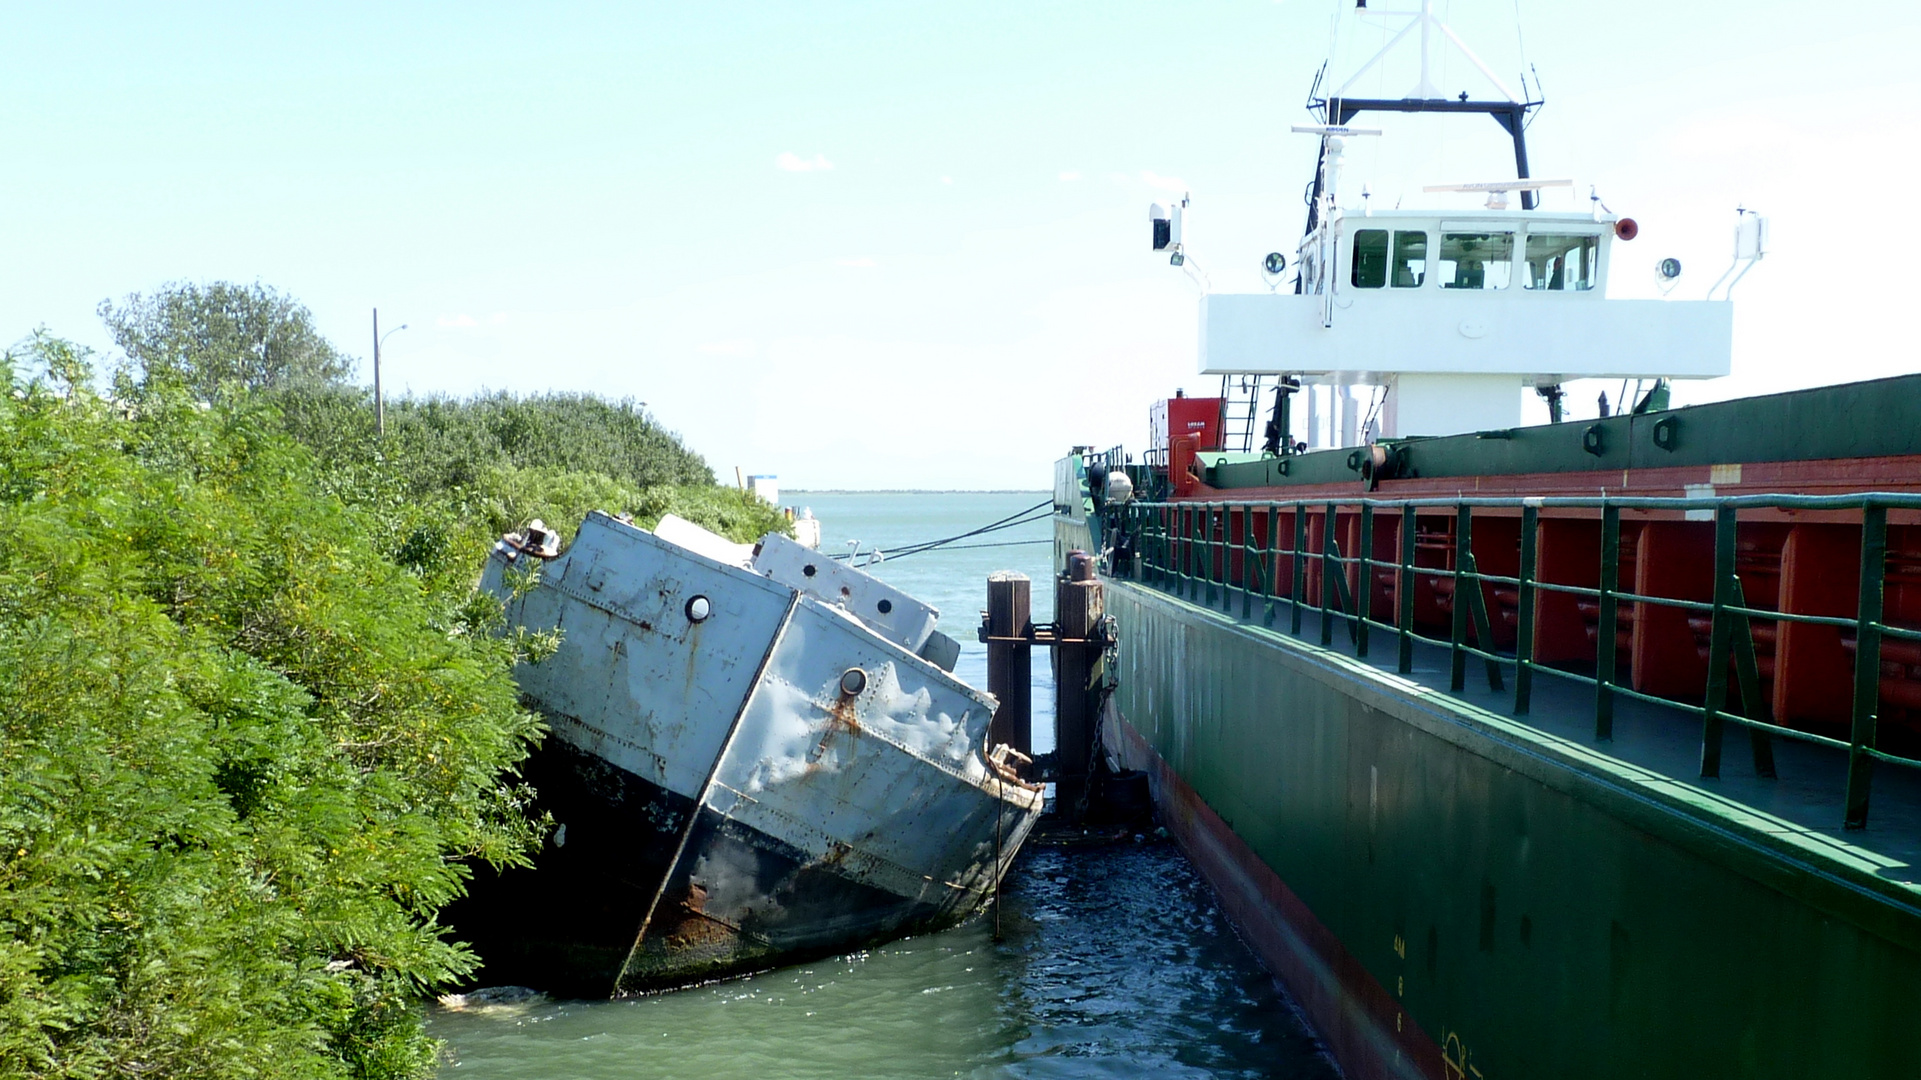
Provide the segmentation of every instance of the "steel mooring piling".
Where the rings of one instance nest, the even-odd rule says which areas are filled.
[[[1057,580],[1052,646],[1055,681],[1055,749],[1056,815],[1078,821],[1085,804],[1095,728],[1098,722],[1100,665],[1104,646],[1101,633],[1103,611],[1101,585],[1094,572],[1094,558],[1082,552],[1069,553],[1068,571]]]
[[[1031,756],[1031,647],[1036,633],[1031,618],[1031,582],[1026,575],[1011,571],[998,571],[988,576],[988,609],[983,617],[982,640],[987,644],[988,690],[1000,702],[989,729],[989,747],[1005,744],[1024,755]]]
[[[988,647],[989,690],[1000,702],[990,728],[989,745],[1007,744],[1027,755],[1031,753],[1031,646],[1049,647],[1055,680],[1055,751],[1042,757],[1041,779],[1055,782],[1054,815],[1075,822],[1084,814],[1100,706],[1104,651],[1107,644],[1101,586],[1093,557],[1079,551],[1068,554],[1068,569],[1055,579],[1055,622],[1036,626],[1030,619],[1030,581],[1025,575],[1002,571],[988,578],[988,609],[983,615],[980,638]]]

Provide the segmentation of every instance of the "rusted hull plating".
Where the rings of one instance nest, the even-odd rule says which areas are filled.
[[[603,515],[590,515],[568,553],[545,564],[538,584],[515,591],[506,552],[497,552],[482,583],[507,599],[510,625],[563,632],[558,654],[518,672],[524,695],[550,719],[555,735],[533,766],[548,772],[542,798],[561,826],[533,869],[479,884],[477,900],[454,913],[490,965],[487,975],[588,993],[630,993],[723,977],[952,924],[979,910],[1032,827],[1042,805],[1039,789],[1003,779],[983,753],[993,701],[829,604],[748,570],[715,562]]]

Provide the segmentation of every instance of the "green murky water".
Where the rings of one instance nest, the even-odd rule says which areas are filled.
[[[1214,907],[1210,893],[1178,851],[1165,841],[1100,847],[1029,847],[1004,898],[999,944],[989,915],[952,930],[834,959],[709,986],[624,1001],[535,1001],[463,1011],[434,1010],[429,1029],[450,1046],[443,1077],[596,1080],[684,1077],[728,1078],[1003,1077],[1334,1077],[1318,1043]]]

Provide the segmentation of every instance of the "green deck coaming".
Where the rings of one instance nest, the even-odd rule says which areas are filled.
[[[1741,462],[1776,462],[1921,455],[1921,375],[1909,375],[1634,415],[1517,428],[1499,432],[1406,440],[1406,476],[1438,478],[1642,469]],[[1247,455],[1209,453],[1206,480],[1213,488],[1226,489],[1360,482],[1359,474],[1348,466],[1349,449],[1335,449],[1284,458],[1249,459]],[[1663,449],[1654,442],[1655,425],[1665,420],[1675,421],[1673,449]],[[1600,454],[1590,453],[1582,444],[1586,430],[1597,425],[1601,428]]]
[[[1913,887],[1878,876],[1888,861],[1871,851],[1782,821],[1339,655],[1127,582],[1109,582],[1106,603],[1121,625],[1119,707],[1143,736],[1391,992],[1405,979],[1404,1006],[1438,1043],[1456,1035],[1485,1076],[1910,1076],[1921,1070],[1921,1043],[1912,1034],[1911,1003],[1921,998],[1921,913]]]

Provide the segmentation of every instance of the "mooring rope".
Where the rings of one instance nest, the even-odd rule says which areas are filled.
[[[1053,503],[1051,498],[980,527],[940,539],[902,545],[898,551],[886,552],[885,548],[872,549],[883,551],[885,559],[896,559],[948,546],[969,538],[1043,521],[1052,516]],[[858,551],[846,553],[831,553],[829,557],[837,559],[850,559],[858,556]],[[1052,542],[1048,541],[1016,541],[1008,544]],[[963,545],[969,547],[997,546],[996,545]]]

